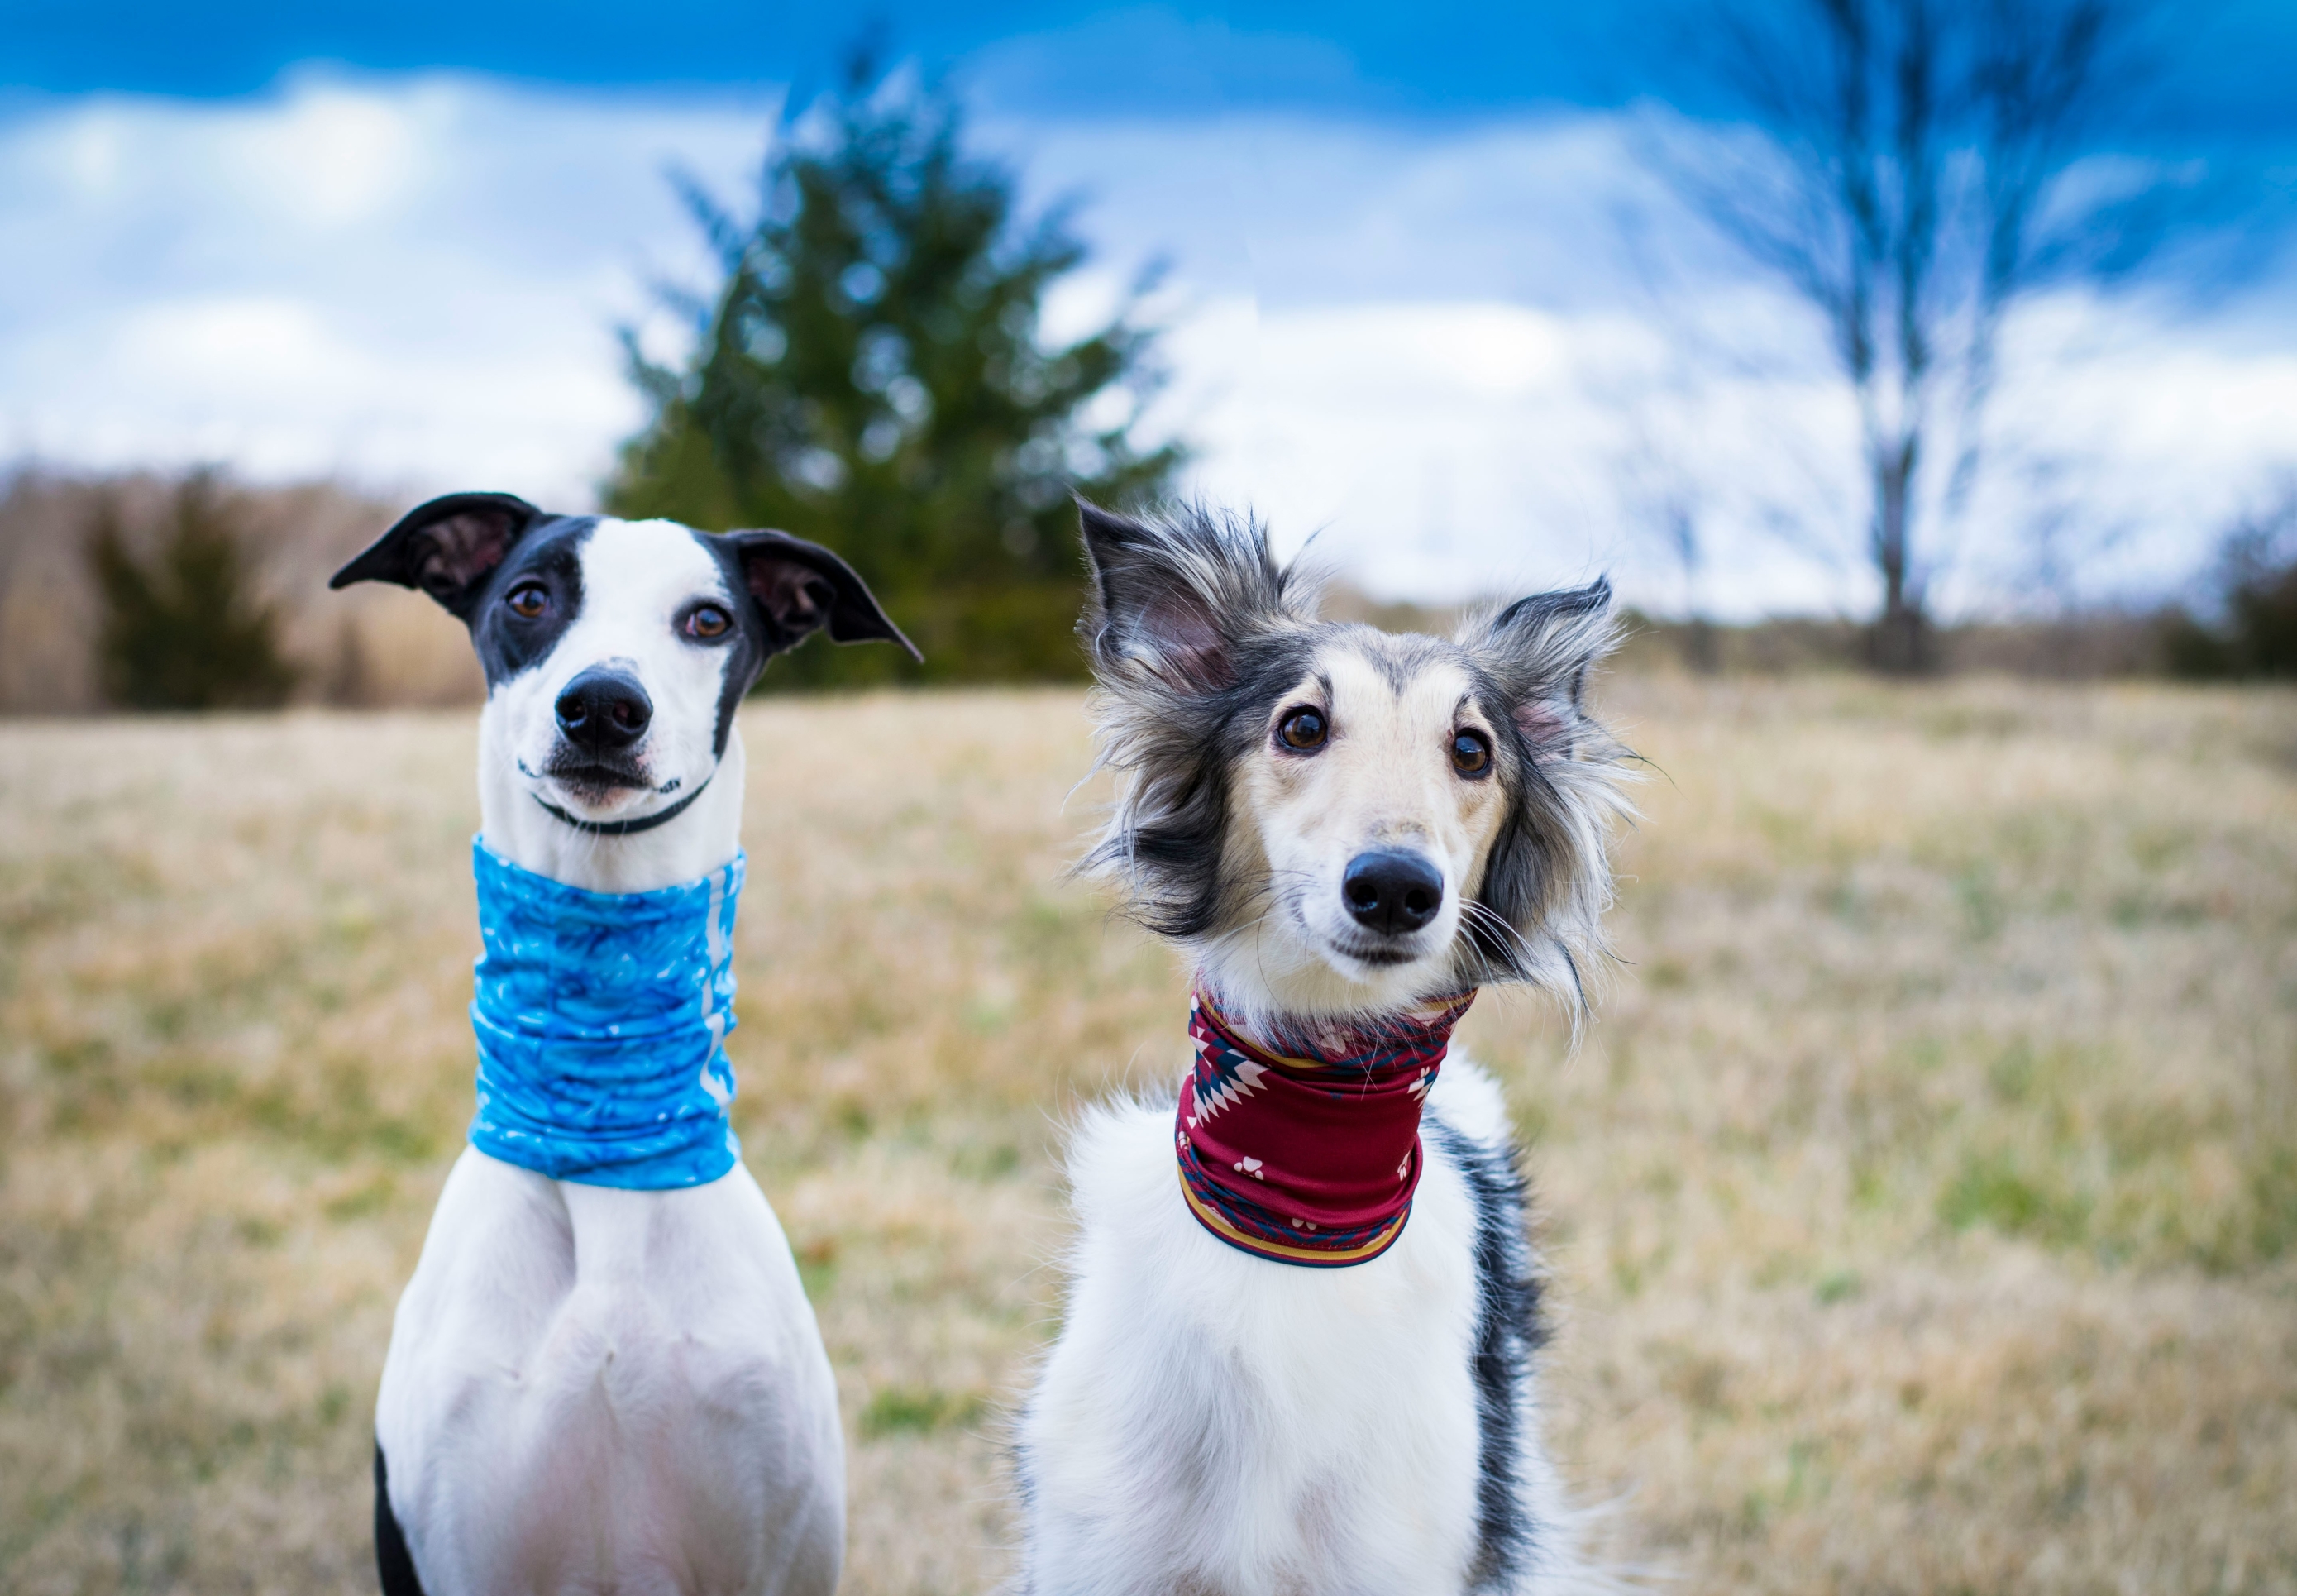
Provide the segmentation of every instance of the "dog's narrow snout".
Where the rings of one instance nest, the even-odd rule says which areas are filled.
[[[570,743],[596,752],[626,749],[646,733],[654,711],[649,695],[635,679],[619,670],[594,667],[577,675],[556,699],[556,711],[559,729]]]
[[[1386,935],[1416,932],[1433,919],[1442,906],[1444,893],[1442,876],[1432,861],[1418,852],[1397,850],[1379,850],[1359,854],[1348,863],[1343,880],[1343,893],[1350,913],[1360,925]]]

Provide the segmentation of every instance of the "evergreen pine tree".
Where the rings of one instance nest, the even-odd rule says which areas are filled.
[[[648,362],[628,334],[633,375],[653,406],[649,425],[625,447],[605,500],[617,515],[664,515],[704,528],[775,527],[833,547],[856,567],[927,656],[919,669],[893,651],[803,647],[765,679],[780,687],[921,679],[1054,679],[1083,673],[1072,630],[1083,594],[1070,490],[1103,502],[1138,502],[1163,490],[1183,456],[1178,445],[1138,448],[1130,434],[1157,381],[1151,332],[1125,311],[1091,335],[1057,349],[1038,343],[1045,290],[1085,259],[1058,213],[1024,224],[1010,172],[963,153],[960,109],[944,91],[880,78],[867,56],[856,56],[840,88],[790,128],[763,172],[759,219],[744,226],[688,184],[688,199],[718,250],[727,276],[713,300],[689,305],[700,338],[684,370]]]
[[[297,674],[282,652],[280,612],[260,596],[243,512],[210,471],[190,473],[169,491],[164,532],[142,557],[132,550],[116,495],[99,497],[83,547],[101,609],[96,652],[105,696],[115,706],[145,711],[273,707],[286,699]]]

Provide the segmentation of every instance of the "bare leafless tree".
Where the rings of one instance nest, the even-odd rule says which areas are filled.
[[[2161,207],[2150,189],[2081,162],[2138,82],[2135,0],[1794,0],[1783,5],[1723,0],[1701,10],[1700,53],[1752,124],[1726,134],[1662,137],[1652,144],[1658,173],[1728,239],[1820,314],[1831,357],[1857,399],[1862,468],[1870,500],[1865,547],[1883,594],[1871,643],[1878,669],[1913,672],[1928,663],[1926,598],[1944,554],[1943,532],[1963,514],[1978,475],[2005,319],[2021,299],[2046,284],[2127,269],[2158,238]]]

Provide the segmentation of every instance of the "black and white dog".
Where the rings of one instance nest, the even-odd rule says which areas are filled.
[[[723,1128],[732,1077],[719,1043],[731,1021],[729,948],[745,761],[734,712],[770,657],[821,629],[836,641],[906,641],[855,574],[831,552],[772,531],[709,536],[669,522],[552,516],[510,495],[472,492],[424,504],[334,576],[332,587],[375,579],[424,590],[467,624],[490,687],[480,734],[481,901],[488,951],[480,969],[481,1115],[441,1195],[416,1271],[399,1304],[376,1409],[377,1551],[386,1592],[770,1592],[826,1596],[837,1585],[844,1541],[844,1456],[833,1374],[784,1232]],[[557,948],[552,914],[489,921],[489,881],[507,900],[552,897],[589,916],[595,943]],[[666,1058],[670,1108],[631,1129],[613,1082],[641,1082]],[[656,995],[668,990],[645,1032],[616,1024],[621,992]],[[554,1053],[608,1065],[604,1086],[552,1078]],[[634,955],[616,942],[624,914],[669,942]],[[505,973],[490,1008],[490,966]],[[605,1126],[622,1139],[595,1153]]]
[[[1613,639],[1606,585],[1525,598],[1445,640],[1318,621],[1300,575],[1272,562],[1261,529],[1196,512],[1137,521],[1081,506],[1096,595],[1081,628],[1096,672],[1102,761],[1130,777],[1108,829],[1089,860],[1120,884],[1131,912],[1194,960],[1198,1060],[1179,1095],[1094,1109],[1076,1131],[1067,1164],[1079,1228],[1063,1328],[1018,1425],[1024,1585],[1032,1596],[1332,1596],[1584,1590],[1604,1582],[1584,1563],[1539,1436],[1537,1278],[1508,1113],[1493,1079],[1445,1049],[1451,1026],[1479,985],[1528,983],[1584,1006],[1580,974],[1601,950],[1624,751],[1587,712],[1583,685]]]

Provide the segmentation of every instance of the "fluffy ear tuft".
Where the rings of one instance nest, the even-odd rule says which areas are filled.
[[[1592,669],[1615,647],[1618,637],[1608,579],[1600,579],[1586,587],[1526,596],[1499,611],[1479,627],[1471,625],[1458,640],[1478,655],[1507,691],[1511,720],[1536,755],[1571,758],[1585,720],[1585,687]]]
[[[1218,518],[1197,506],[1153,521],[1120,515],[1078,499],[1081,529],[1092,580],[1092,597],[1079,624],[1080,636],[1103,684],[1114,686],[1146,672],[1173,691],[1215,691],[1235,682],[1237,645],[1256,629],[1281,619],[1305,619],[1292,602],[1300,578],[1274,563],[1264,528],[1255,521]]]
[[[498,567],[513,546],[536,523],[549,517],[516,496],[489,491],[447,495],[417,506],[332,577],[328,587],[337,590],[363,580],[383,580],[421,590],[464,620],[486,579]]]
[[[1190,940],[1219,931],[1239,900],[1239,877],[1221,867],[1229,810],[1230,768],[1244,743],[1258,741],[1253,712],[1258,686],[1288,687],[1306,670],[1313,625],[1309,580],[1274,563],[1264,529],[1251,520],[1187,506],[1154,517],[1124,517],[1079,499],[1078,509],[1092,586],[1078,629],[1101,690],[1092,699],[1101,767],[1125,774],[1118,803],[1083,868],[1107,871],[1124,884],[1129,913],[1159,934]]]
[[[836,553],[778,530],[737,531],[724,535],[735,546],[746,587],[775,638],[773,652],[786,651],[820,629],[839,644],[880,639],[896,644],[921,663],[923,654],[888,617],[860,577]]]
[[[1563,997],[1577,1023],[1587,1008],[1585,979],[1609,950],[1601,922],[1612,892],[1609,837],[1615,824],[1634,815],[1626,794],[1630,754],[1585,706],[1587,677],[1617,641],[1609,582],[1599,580],[1586,588],[1531,596],[1463,628],[1457,640],[1476,659],[1498,702],[1492,706],[1516,733],[1511,818],[1495,840],[1477,895],[1485,910],[1468,932],[1484,979],[1532,982]]]

